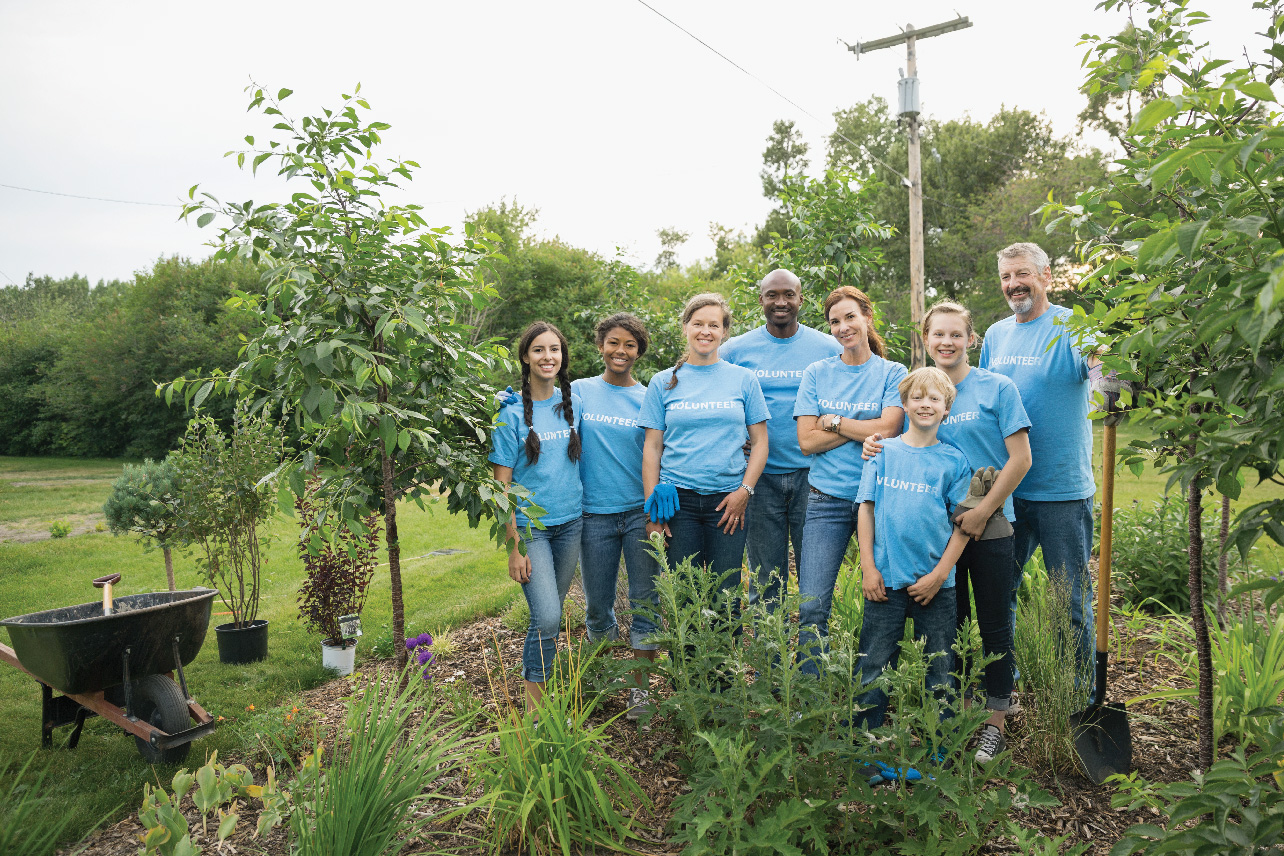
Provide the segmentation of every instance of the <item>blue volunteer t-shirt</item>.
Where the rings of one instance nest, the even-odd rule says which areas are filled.
[[[1073,313],[1069,308],[1053,306],[1036,319],[1019,325],[1012,316],[992,325],[984,337],[978,365],[1013,379],[1031,422],[1030,439],[1033,464],[1013,495],[1026,501],[1066,501],[1090,497],[1096,492],[1092,469],[1092,433],[1088,418],[1090,391],[1087,360],[1059,320]]]
[[[849,366],[837,355],[812,364],[805,371],[793,412],[794,416],[818,416],[825,413],[836,413],[845,418],[864,420],[879,418],[884,407],[903,407],[897,386],[908,374],[906,367],[872,354],[866,362],[858,366]],[[812,455],[809,482],[812,487],[832,496],[854,501],[859,493],[863,467],[861,443],[850,440],[830,450]]]
[[[578,468],[584,492],[583,506],[585,513],[610,514],[641,508],[644,500],[641,473],[645,430],[637,422],[647,387],[640,382],[628,387],[612,385],[599,376],[574,381],[571,388],[583,404],[579,410],[582,452]]]
[[[497,423],[492,432],[492,450],[489,457],[490,463],[513,468],[513,482],[531,491],[534,503],[547,512],[540,520],[545,527],[567,522],[582,515],[582,490],[577,463],[567,457],[571,428],[560,411],[554,409],[563,400],[559,391],[548,399],[532,403],[533,427],[540,440],[540,456],[534,466],[528,463],[524,447],[529,427],[524,418],[522,401],[504,405],[497,414]],[[582,404],[577,395],[571,396],[576,431],[580,428]],[[525,528],[529,520],[519,509],[515,516],[517,527]]]
[[[908,446],[898,437],[885,440],[883,451],[865,464],[858,501],[873,501],[875,518],[874,561],[887,589],[902,589],[933,571],[943,555],[953,531],[951,517],[956,506],[966,498],[973,471],[963,453],[953,446],[941,442],[922,448]],[[952,567],[942,588],[954,587],[955,571]]]
[[[1006,376],[973,367],[956,387],[956,397],[949,414],[938,428],[938,439],[962,450],[973,470],[991,465],[1001,470],[1009,459],[1005,439],[1031,424],[1014,383]],[[1003,512],[1009,521],[1015,521],[1011,495],[1004,500]]]
[[[768,425],[769,455],[765,469],[766,473],[782,473],[809,468],[810,462],[801,451],[793,418],[795,405],[804,370],[814,362],[841,353],[842,348],[833,337],[802,325],[792,337],[781,339],[771,335],[765,325],[731,339],[720,348],[720,356],[727,362],[748,368],[758,379],[771,415]]]
[[[746,466],[743,445],[748,438],[747,426],[767,421],[770,415],[758,381],[748,369],[720,360],[709,366],[681,365],[675,388],[666,389],[674,371],[671,367],[656,374],[649,385],[638,422],[642,427],[664,430],[664,446],[661,462],[660,481],[706,494],[732,492],[742,484]]]

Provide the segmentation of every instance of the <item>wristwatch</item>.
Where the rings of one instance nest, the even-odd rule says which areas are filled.
[[[837,414],[834,414],[831,420],[824,426],[824,430],[834,433],[838,433],[841,421],[841,416]]]
[[[754,487],[744,483],[742,483],[741,487],[744,488],[751,497],[753,496],[755,491]]]

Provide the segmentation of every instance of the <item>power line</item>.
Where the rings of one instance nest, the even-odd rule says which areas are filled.
[[[746,75],[819,124],[827,124],[808,110],[764,80],[737,63],[693,33],[643,0],[637,2]],[[848,137],[836,127],[833,134],[853,146],[866,156],[891,172],[904,182],[909,182],[908,177],[864,146]],[[965,210],[949,203],[923,196],[923,200],[932,202],[961,211]]]
[[[0,269],[0,275],[2,275],[11,283],[16,286],[19,284],[11,278],[7,273]]]
[[[125,204],[130,204],[161,207],[183,207],[174,203],[161,203],[107,198],[66,193],[32,188],[0,183],[0,187],[22,191],[71,198]]]

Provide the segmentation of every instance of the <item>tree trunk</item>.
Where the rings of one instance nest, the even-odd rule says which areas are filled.
[[[400,552],[396,516],[396,501],[394,491],[392,458],[384,449],[381,454],[385,528],[385,538],[387,546],[390,572],[393,643],[398,671],[404,670],[408,660],[408,654],[405,645],[404,610],[400,566]]]
[[[175,580],[171,548],[167,545],[162,547],[168,586],[168,590],[172,592],[176,590]]]
[[[1199,671],[1198,706],[1198,750],[1200,767],[1205,772],[1212,766],[1214,753],[1213,736],[1213,704],[1211,647],[1204,606],[1202,571],[1203,562],[1202,497],[1197,478],[1192,478],[1188,489],[1189,579],[1191,617],[1194,631]]]
[[[1230,498],[1223,494],[1221,502],[1221,514],[1219,534],[1219,545],[1220,551],[1218,565],[1218,595],[1217,611],[1219,623],[1223,628],[1226,624],[1226,603],[1228,588],[1228,561],[1227,544],[1230,520]]]

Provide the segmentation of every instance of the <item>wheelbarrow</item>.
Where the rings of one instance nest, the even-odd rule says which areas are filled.
[[[87,718],[98,714],[135,736],[139,752],[149,763],[180,763],[186,758],[192,741],[215,731],[215,720],[190,697],[183,670],[199,653],[208,627],[215,590],[202,588],[112,597],[111,586],[121,578],[118,573],[93,581],[103,592],[103,601],[54,609],[0,620],[0,625],[7,628],[13,648],[0,644],[0,660],[28,673],[40,683],[42,694],[42,745],[51,747],[54,727],[75,725],[66,746],[75,749]]]

